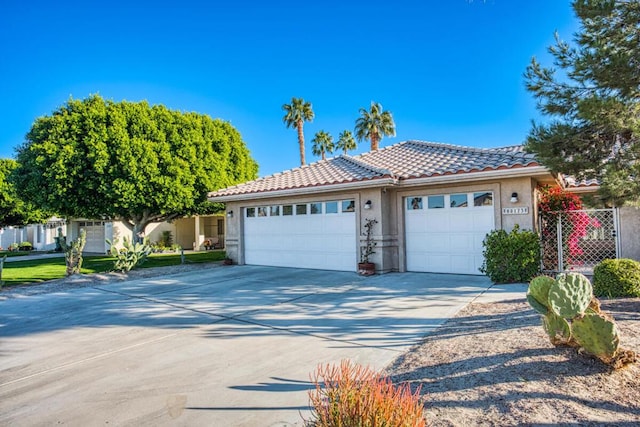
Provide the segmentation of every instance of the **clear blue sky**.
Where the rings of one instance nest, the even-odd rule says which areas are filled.
[[[533,119],[538,117],[533,98],[525,91],[522,75],[533,55],[549,65],[546,49],[552,42],[555,29],[567,41],[578,28],[568,0],[433,0],[215,1],[45,1],[1,0],[0,5],[0,157],[11,157],[36,117],[49,114],[72,97],[83,98],[95,93],[112,100],[146,101],[185,111],[194,111],[229,121],[240,131],[264,175],[299,166],[296,132],[283,126],[281,106],[295,96],[311,102],[317,118],[305,126],[308,162],[317,160],[311,154],[311,138],[322,129],[336,137],[340,131],[353,128],[360,107],[367,107],[373,99],[394,115],[398,137],[382,139],[382,147],[411,138],[480,147],[522,144]],[[356,152],[368,151],[366,142]]]

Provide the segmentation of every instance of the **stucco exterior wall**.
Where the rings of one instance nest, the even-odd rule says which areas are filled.
[[[640,208],[634,207],[623,207],[619,209],[619,222],[620,258],[628,258],[640,261]]]
[[[236,262],[244,265],[243,231],[244,207],[275,204],[290,204],[341,199],[354,198],[356,205],[356,216],[358,259],[360,258],[360,251],[365,243],[364,226],[366,219],[375,219],[379,222],[373,227],[373,238],[376,244],[375,253],[370,257],[370,261],[376,264],[376,272],[383,273],[394,271],[404,271],[406,263],[404,251],[405,244],[404,237],[404,201],[406,197],[421,195],[433,195],[466,192],[492,191],[494,195],[494,207],[495,229],[512,230],[517,223],[522,230],[535,230],[536,204],[536,191],[537,181],[529,176],[506,179],[493,179],[484,181],[466,182],[462,178],[459,182],[435,185],[429,184],[411,186],[370,188],[351,191],[316,193],[312,190],[307,194],[297,196],[251,199],[253,200],[227,202],[226,212],[233,211],[233,217],[226,217],[226,253]],[[514,192],[518,194],[518,202],[511,202],[511,197]],[[366,201],[371,201],[371,209],[365,209]],[[526,208],[526,214],[515,208]]]

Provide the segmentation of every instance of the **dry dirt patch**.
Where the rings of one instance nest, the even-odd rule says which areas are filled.
[[[638,363],[619,371],[611,371],[600,363],[570,348],[556,348],[551,345],[541,326],[540,316],[530,308],[524,300],[513,300],[498,303],[469,305],[420,344],[396,360],[388,370],[395,382],[409,381],[413,386],[420,386],[425,403],[429,425],[440,426],[519,426],[523,425],[604,426],[640,426],[640,367]],[[640,298],[602,301],[602,309],[614,315],[620,330],[622,347],[640,352]]]

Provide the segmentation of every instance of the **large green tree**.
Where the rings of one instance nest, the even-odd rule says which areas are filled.
[[[525,74],[527,88],[537,98],[539,110],[550,118],[549,123],[534,123],[528,136],[526,145],[529,151],[535,153],[542,163],[554,171],[572,174],[579,178],[599,178],[602,183],[602,194],[610,200],[620,202],[637,199],[640,193],[640,1],[605,0],[577,0],[571,4],[581,24],[572,44],[565,42],[556,34],[556,43],[548,49],[554,59],[552,67],[543,67],[534,57]]]
[[[19,198],[16,192],[15,187],[11,179],[11,175],[18,166],[17,162],[12,159],[0,159],[0,227],[13,226],[19,226],[36,223],[44,223],[51,215],[43,210],[37,209],[30,203],[26,202]]]
[[[311,122],[315,115],[312,109],[312,104],[301,98],[297,98],[293,97],[290,104],[283,104],[282,109],[286,112],[282,119],[288,129],[294,127],[297,131],[298,138],[300,159],[301,165],[305,165],[305,144],[303,128],[305,122]]]
[[[369,140],[371,144],[371,151],[377,151],[379,147],[379,143],[384,136],[395,136],[395,124],[392,115],[389,111],[384,111],[380,103],[372,102],[369,110],[362,108],[360,110],[360,116],[356,121],[355,132],[357,140],[361,142],[365,140]]]
[[[135,236],[139,236],[147,224],[210,211],[210,205],[206,200],[207,192],[255,178],[257,174],[257,166],[237,130],[228,123],[202,114],[174,111],[160,105],[151,106],[146,102],[111,102],[95,95],[83,100],[70,100],[50,115],[39,118],[35,121],[24,142],[17,150],[18,167],[15,172],[16,187],[20,196],[31,203],[70,217],[109,218],[123,221],[131,226]]]
[[[333,138],[331,135],[323,130],[321,130],[315,134],[315,136],[312,141],[313,144],[312,149],[312,153],[317,156],[321,156],[322,160],[326,160],[326,153],[332,153],[335,147],[334,145]]]
[[[345,130],[339,134],[339,138],[336,144],[336,150],[342,150],[344,154],[347,154],[347,151],[351,150],[355,150],[357,147],[356,142],[351,131]]]

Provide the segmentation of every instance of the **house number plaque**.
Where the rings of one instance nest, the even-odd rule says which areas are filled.
[[[502,214],[505,215],[522,215],[530,213],[528,207],[514,207],[512,208],[503,208],[502,210]]]

